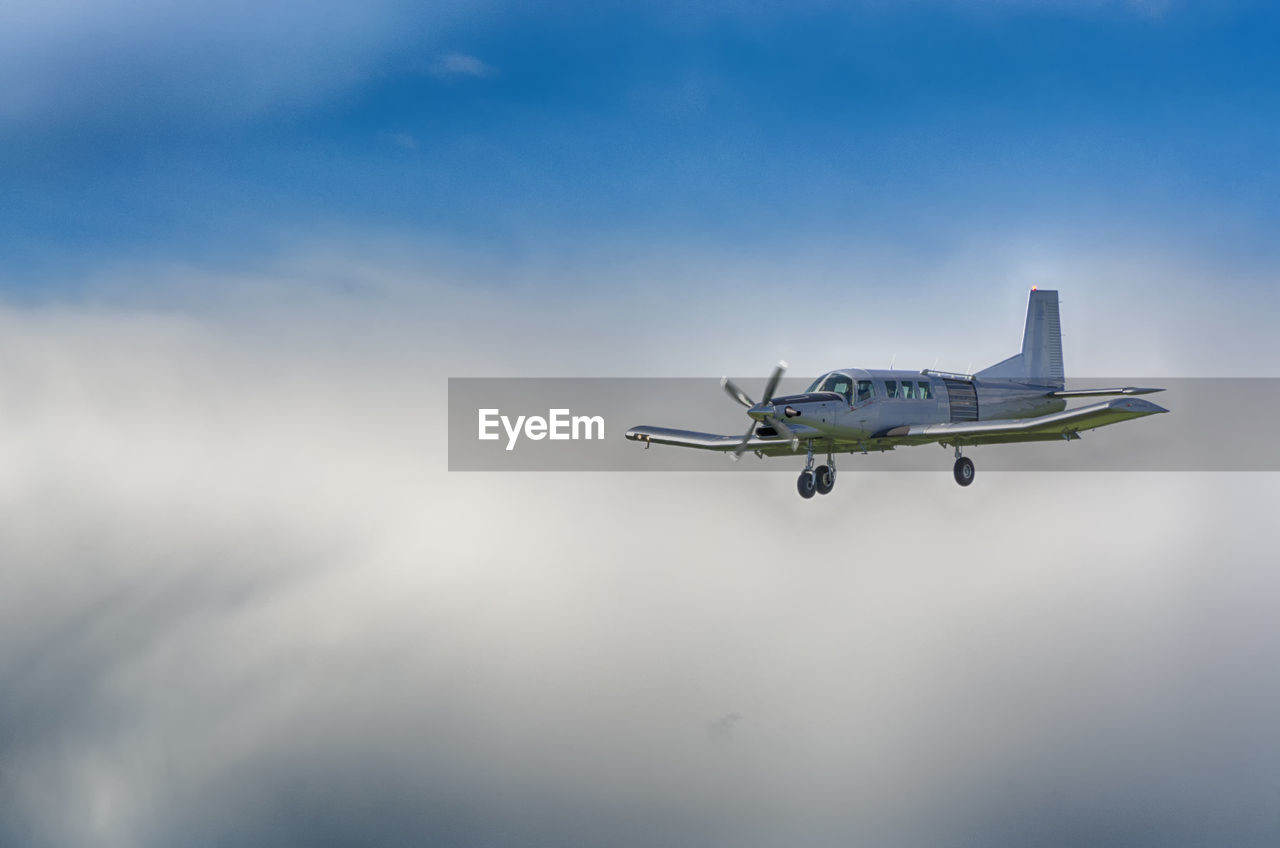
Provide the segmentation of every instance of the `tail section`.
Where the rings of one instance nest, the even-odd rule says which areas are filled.
[[[1061,338],[1058,291],[1031,289],[1021,353],[979,372],[975,376],[980,378],[1013,380],[1062,389],[1065,383]]]

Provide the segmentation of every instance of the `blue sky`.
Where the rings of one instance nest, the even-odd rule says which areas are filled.
[[[1204,244],[1228,254],[1269,257],[1276,213],[1280,18],[1262,4],[1002,2],[755,6],[674,4],[453,8],[381,3],[355,14],[338,5],[284,3],[264,13],[244,4],[196,14],[153,2],[108,5],[91,21],[55,5],[50,12],[9,12],[0,135],[7,200],[0,211],[1,270],[9,288],[55,287],[66,272],[120,259],[181,258],[210,263],[251,262],[306,234],[381,235],[514,256],[537,245],[586,243],[693,244],[729,251],[866,239],[912,251],[991,230],[1051,229],[1099,239]]]

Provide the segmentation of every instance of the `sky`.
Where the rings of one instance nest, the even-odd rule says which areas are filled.
[[[55,3],[4,11],[0,132],[6,193],[2,222],[8,291],[59,286],[64,270],[171,254],[207,262],[256,262],[315,236],[420,240],[516,259],[546,251],[656,243],[728,253],[746,243],[767,254],[868,241],[898,252],[947,251],[981,233],[1056,234],[1165,248],[1202,244],[1243,258],[1272,259],[1268,223],[1276,212],[1276,13],[1266,4],[1147,2],[963,2],[747,4],[407,4],[221,4],[194,11],[186,4],[142,1],[97,4]]]
[[[216,3],[114,0],[0,8],[0,580],[0,843],[37,846],[288,845],[1274,845],[1280,836],[1279,655],[1273,473],[982,473],[968,490],[951,482],[949,454],[934,473],[843,473],[832,495],[801,502],[789,459],[764,474],[465,474],[446,471],[448,376],[761,376],[781,357],[800,378],[841,366],[979,368],[1015,353],[1030,285],[1061,290],[1067,377],[1275,377],[1279,18],[1267,4],[1164,2],[551,3]],[[739,433],[742,413],[716,391],[706,401]]]

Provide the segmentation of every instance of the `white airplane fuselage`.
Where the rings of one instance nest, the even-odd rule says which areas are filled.
[[[900,426],[972,420],[1001,420],[1031,418],[1064,410],[1067,401],[1050,395],[1054,388],[1004,380],[965,379],[905,370],[873,370],[850,368],[824,374],[814,384],[820,390],[773,398],[767,403],[756,404],[747,413],[759,422],[774,414],[789,424],[807,425],[838,441],[854,441],[873,438]],[[766,438],[772,435],[765,424],[757,434]],[[870,392],[859,393],[858,388],[870,383]],[[843,377],[849,391],[838,391]],[[834,388],[821,390],[827,384]]]

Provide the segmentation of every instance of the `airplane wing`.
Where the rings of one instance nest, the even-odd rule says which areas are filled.
[[[952,445],[975,445],[1079,438],[1079,432],[1169,410],[1142,399],[1126,396],[1033,418],[939,423],[895,427],[864,440],[832,442],[831,436],[811,427],[791,426],[801,443],[811,438],[823,450],[891,450],[896,447],[940,442]],[[631,428],[625,433],[628,440],[716,451],[732,451],[741,443],[741,436],[715,434],[645,425]],[[788,439],[752,436],[745,449],[772,456],[794,454]]]
[[[670,445],[716,451],[733,451],[742,441],[742,435],[722,435],[653,426],[636,426],[626,432],[626,439],[647,443]],[[767,455],[793,454],[790,440],[782,437],[766,438],[754,436],[748,441],[746,450],[759,451]],[[804,440],[823,438],[823,434],[814,428],[794,425],[790,427],[803,445]]]
[[[939,423],[895,427],[877,435],[873,442],[891,445],[909,445],[939,442],[962,445],[971,445],[1078,438],[1079,432],[1131,419],[1169,411],[1148,401],[1132,397],[1123,397],[1033,418]]]

